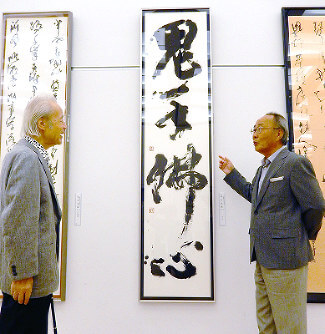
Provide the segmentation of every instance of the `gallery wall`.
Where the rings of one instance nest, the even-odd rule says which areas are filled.
[[[69,216],[67,258],[67,281],[66,302],[55,302],[59,334],[86,333],[106,334],[145,333],[195,333],[248,334],[257,333],[255,317],[254,286],[253,278],[254,266],[249,264],[249,204],[227,187],[217,166],[217,154],[227,155],[248,179],[252,178],[261,158],[254,150],[249,131],[257,118],[269,111],[276,111],[285,115],[285,103],[283,63],[281,6],[323,6],[322,0],[300,1],[238,0],[164,1],[134,0],[119,1],[42,0],[1,0],[0,12],[72,11],[73,16],[71,91],[70,161],[69,166]],[[140,31],[141,8],[162,8],[188,7],[209,7],[211,15],[212,74],[214,141],[214,177],[215,303],[139,303],[140,237]],[[325,332],[325,304],[308,304],[308,334],[320,334]],[[219,226],[218,194],[225,193],[226,209],[226,226]],[[75,226],[75,193],[82,193],[81,226]]]

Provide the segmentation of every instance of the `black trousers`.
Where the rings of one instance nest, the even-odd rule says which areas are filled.
[[[48,316],[49,308],[52,297],[52,295],[39,298],[30,298],[28,305],[22,305],[17,302],[9,295],[4,293],[0,317],[0,334],[48,334]]]

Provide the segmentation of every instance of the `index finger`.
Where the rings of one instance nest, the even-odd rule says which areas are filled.
[[[224,156],[219,155],[220,161],[226,162],[230,160],[226,157],[222,157]]]

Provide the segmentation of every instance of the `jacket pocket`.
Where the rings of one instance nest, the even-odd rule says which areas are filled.
[[[272,238],[275,239],[279,239],[296,238],[298,235],[298,231],[295,229],[281,229],[275,228],[272,232]]]

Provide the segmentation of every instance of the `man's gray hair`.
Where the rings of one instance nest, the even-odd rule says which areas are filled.
[[[266,115],[270,115],[274,117],[274,121],[277,127],[281,128],[283,131],[282,143],[284,146],[287,142],[289,133],[288,129],[288,125],[287,121],[283,116],[279,114],[274,112],[271,112],[266,114]]]
[[[41,118],[48,118],[53,110],[53,104],[57,104],[56,98],[52,95],[40,95],[31,99],[27,105],[24,112],[23,121],[21,131],[21,135],[24,136],[26,135],[39,137],[41,135],[38,128],[38,120]]]

